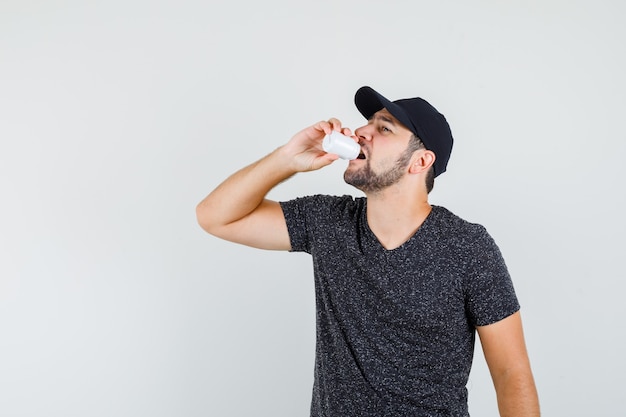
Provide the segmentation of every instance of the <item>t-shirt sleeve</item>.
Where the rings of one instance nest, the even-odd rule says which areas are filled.
[[[351,217],[353,198],[349,196],[312,195],[288,201],[280,202],[288,229],[292,252],[305,252],[310,254],[333,238],[338,225],[347,218]]]
[[[505,318],[518,311],[520,307],[511,278],[500,250],[493,239],[484,228],[480,225],[477,237],[470,250],[470,260],[466,277],[466,305],[467,313],[471,323],[475,326],[482,326],[492,324]]]
[[[284,215],[288,230],[292,252],[302,252],[311,253],[310,240],[308,231],[309,223],[307,216],[307,205],[310,204],[310,198],[302,198],[280,202],[281,207]]]

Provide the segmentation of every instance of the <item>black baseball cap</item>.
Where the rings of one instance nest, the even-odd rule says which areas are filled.
[[[357,90],[355,97],[355,104],[360,113],[368,120],[377,112],[384,108],[418,137],[423,143],[427,149],[435,153],[434,172],[435,177],[446,171],[447,164],[453,147],[453,138],[449,125],[444,116],[425,100],[420,97],[396,100],[392,102],[368,86],[364,86]]]

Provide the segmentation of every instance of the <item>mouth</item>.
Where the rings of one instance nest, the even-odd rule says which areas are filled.
[[[363,146],[361,146],[360,152],[356,159],[363,160],[367,159],[367,158],[364,152]]]

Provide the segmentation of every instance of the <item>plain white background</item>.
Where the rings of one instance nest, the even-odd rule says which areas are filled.
[[[0,416],[308,416],[314,360],[314,302],[311,264],[308,255],[259,251],[217,240],[201,231],[195,221],[195,205],[227,175],[285,143],[296,131],[333,115],[354,129],[364,122],[352,104],[355,90],[368,84],[391,99],[422,95],[446,115],[456,140],[448,171],[438,179],[430,201],[487,227],[504,253],[522,304],[527,340],[544,415],[579,417],[623,414],[626,370],[624,320],[625,151],[626,75],[624,3],[619,1],[338,1],[298,2],[282,0],[229,2],[191,0],[57,1],[0,0]],[[272,199],[287,199],[310,193],[356,193],[341,181],[344,161],[319,172],[299,175],[271,192]],[[495,396],[479,347],[469,384],[471,412],[475,416],[497,416]]]

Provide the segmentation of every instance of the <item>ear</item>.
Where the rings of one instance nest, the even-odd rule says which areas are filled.
[[[415,153],[411,164],[409,168],[409,173],[413,174],[417,174],[427,172],[429,168],[433,165],[436,158],[434,152],[425,149],[419,151]]]

